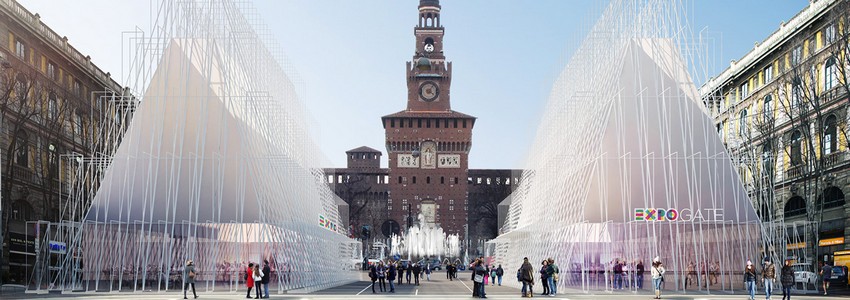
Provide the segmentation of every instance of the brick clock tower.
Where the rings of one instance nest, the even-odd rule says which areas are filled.
[[[385,130],[389,172],[389,191],[388,202],[389,218],[397,222],[403,230],[417,221],[417,216],[422,213],[426,223],[438,224],[448,234],[457,233],[464,239],[464,226],[467,222],[468,188],[467,182],[468,168],[468,154],[471,147],[472,129],[477,118],[451,110],[450,96],[452,65],[446,61],[443,50],[444,29],[441,24],[439,0],[420,0],[418,18],[418,25],[414,28],[415,52],[412,61],[406,63],[406,78],[408,90],[407,109],[381,118]]]

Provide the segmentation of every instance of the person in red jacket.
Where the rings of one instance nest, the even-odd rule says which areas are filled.
[[[253,268],[254,264],[250,262],[246,271],[246,284],[248,288],[246,298],[252,298],[251,295],[251,291],[254,286],[253,272]]]

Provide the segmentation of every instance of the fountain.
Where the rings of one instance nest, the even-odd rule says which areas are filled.
[[[391,236],[392,254],[402,256],[406,255],[407,259],[431,257],[457,257],[460,252],[460,237],[456,234],[446,235],[442,228],[435,224],[425,221],[424,215],[420,213],[417,218],[419,222],[414,226],[410,227],[403,236],[395,235]]]

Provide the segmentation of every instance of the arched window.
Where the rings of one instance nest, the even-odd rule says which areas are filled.
[[[836,63],[834,58],[830,57],[825,61],[824,66],[824,70],[823,74],[824,78],[824,91],[828,91],[834,87],[838,85],[838,72]]]
[[[739,116],[740,117],[739,122],[739,136],[744,137],[748,136],[749,130],[747,124],[747,109],[742,109]]]
[[[762,158],[762,168],[764,176],[773,176],[774,169],[774,162],[772,152],[772,147],[769,140],[763,145]]]
[[[791,139],[790,149],[791,155],[790,153],[791,164],[796,166],[802,164],[802,135],[799,130],[795,130],[792,134]]]
[[[58,178],[59,161],[57,152],[59,152],[57,146],[56,148],[55,143],[51,143],[48,147],[48,157],[49,173],[51,178]]]
[[[763,110],[763,116],[765,121],[769,121],[773,119],[773,110],[772,97],[769,93],[764,99]]]
[[[825,189],[823,195],[819,197],[817,205],[819,210],[821,203],[822,199],[826,199],[824,203],[822,203],[824,209],[834,208],[841,207],[845,204],[845,198],[843,192],[838,187],[832,186]]]
[[[34,211],[31,205],[27,201],[21,200],[17,200],[12,205],[11,214],[11,218],[15,220],[22,220],[26,221],[35,219]]]
[[[29,142],[27,133],[24,131],[19,131],[16,138],[15,155],[15,163],[19,166],[24,167],[28,167],[28,155],[29,153],[28,148]]]
[[[784,216],[786,219],[798,216],[802,216],[806,215],[806,205],[805,201],[802,197],[798,196],[794,196],[787,201],[784,208]]]
[[[796,109],[800,109],[801,105],[801,102],[803,94],[802,81],[799,77],[795,77],[792,81],[791,102],[791,108],[792,110]]]
[[[824,136],[822,140],[823,146],[824,154],[830,154],[836,151],[837,141],[836,143],[837,138],[836,125],[837,121],[835,115],[831,115],[827,117],[824,126]]]

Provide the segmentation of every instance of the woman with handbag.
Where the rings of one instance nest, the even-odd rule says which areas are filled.
[[[383,261],[380,261],[376,269],[379,285],[380,291],[382,292],[386,292],[386,272],[387,274],[386,268],[384,265]]]
[[[192,260],[188,260],[184,269],[184,299],[187,299],[186,293],[190,285],[191,285],[194,297],[194,298],[198,298],[197,294],[195,290],[195,281],[196,273],[193,262]]]
[[[259,263],[254,265],[254,268],[252,274],[253,280],[255,285],[256,295],[255,299],[257,299],[261,298],[261,291],[262,279],[264,275],[259,267]]]
[[[654,299],[661,299],[661,285],[664,280],[664,274],[666,271],[663,265],[660,261],[659,257],[655,257],[653,261],[652,266],[651,275],[655,291],[655,295],[656,295]]]
[[[482,260],[477,260],[474,270],[474,281],[477,288],[477,293],[479,298],[486,298],[485,288],[486,284],[484,281],[487,275],[487,271],[484,265]]]

